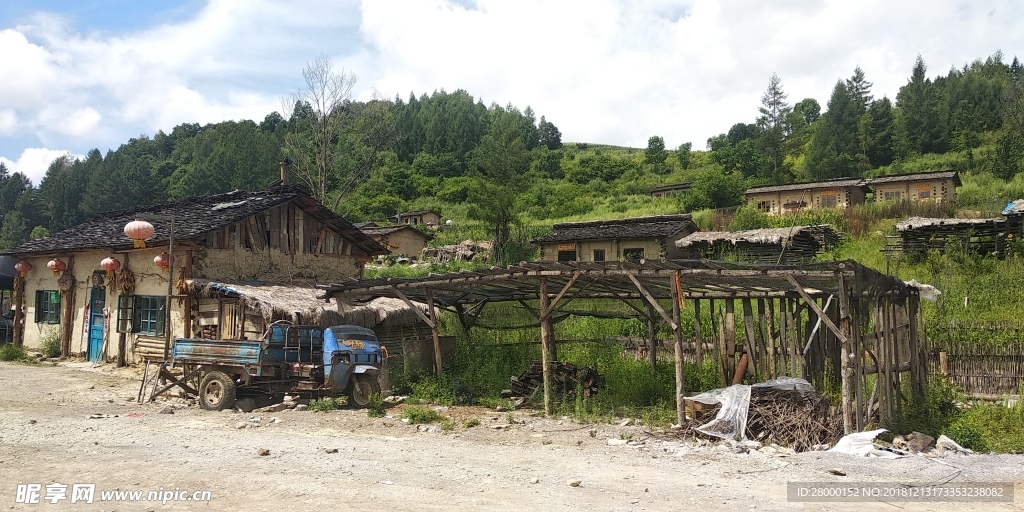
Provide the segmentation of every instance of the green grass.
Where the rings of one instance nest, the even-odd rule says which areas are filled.
[[[434,410],[419,406],[410,406],[405,409],[403,413],[403,418],[407,419],[410,424],[427,424],[438,423],[445,419],[447,419]]]
[[[327,397],[313,400],[308,405],[308,411],[319,411],[323,412],[336,410],[345,406],[346,402],[343,398],[335,397]]]
[[[0,361],[17,362],[30,363],[35,362],[35,359],[29,356],[26,352],[23,347],[8,343],[0,344]]]

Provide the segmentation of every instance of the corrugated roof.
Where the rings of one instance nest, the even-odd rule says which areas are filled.
[[[807,190],[833,188],[854,187],[864,188],[866,185],[865,180],[858,178],[839,178],[836,179],[811,182],[759,187],[754,187],[747,190],[746,194],[787,191],[794,190]]]
[[[176,240],[200,240],[208,233],[290,201],[314,218],[330,227],[339,235],[367,254],[386,254],[384,248],[354,227],[351,223],[311,198],[303,188],[290,185],[279,185],[263,191],[235,191],[217,195],[193,197],[177,201],[143,206],[133,209],[101,213],[87,221],[46,237],[24,243],[5,253],[17,255],[101,249],[129,249],[134,243],[122,232],[126,223],[139,218],[147,220],[155,227],[155,234],[146,243],[155,246],[166,245],[169,241],[169,219],[156,218],[174,216],[174,236]]]
[[[693,224],[691,216],[687,214],[665,215],[613,220],[604,220],[570,223],[555,224],[550,233],[534,239],[533,243],[592,240],[654,238],[665,238],[676,234]]]

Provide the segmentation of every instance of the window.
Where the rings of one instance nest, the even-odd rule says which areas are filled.
[[[593,261],[598,262],[602,262],[606,260],[605,253],[605,249],[593,249]]]
[[[759,201],[757,205],[757,209],[762,212],[770,212],[772,207],[772,203],[773,202],[765,200],[767,201]]]
[[[625,260],[637,262],[644,258],[644,248],[627,248],[623,250],[623,255]]]
[[[918,194],[918,199],[923,200],[932,198],[931,197],[931,192],[929,191],[919,191]]]
[[[117,332],[134,333],[152,336],[161,336],[165,334],[166,305],[166,297],[157,296],[121,295],[118,300],[118,315]]]
[[[883,199],[888,201],[889,200],[901,200],[901,191],[889,191],[883,193]]]
[[[35,300],[35,323],[60,324],[60,312],[61,298],[59,292],[54,290],[37,290]]]
[[[830,195],[821,195],[821,207],[826,208],[835,208],[837,205],[837,197],[834,193]]]
[[[558,257],[557,261],[561,262],[564,261],[576,261],[576,250],[558,250]]]

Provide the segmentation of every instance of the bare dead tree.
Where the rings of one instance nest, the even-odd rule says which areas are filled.
[[[292,159],[296,177],[310,188],[315,198],[322,203],[326,202],[336,167],[338,142],[349,118],[344,111],[347,104],[351,102],[351,94],[358,77],[344,70],[336,72],[330,57],[321,54],[318,58],[308,63],[302,74],[306,85],[292,96],[293,104],[303,111],[297,112],[300,127],[286,137],[286,147]]]

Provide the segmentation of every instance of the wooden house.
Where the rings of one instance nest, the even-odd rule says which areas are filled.
[[[666,198],[685,193],[691,188],[692,184],[691,182],[684,182],[682,183],[666,185],[654,188],[650,192],[651,198]]]
[[[693,259],[731,260],[736,261],[778,264],[797,264],[810,262],[820,253],[831,249],[840,242],[842,236],[828,225],[796,226],[785,228],[774,228],[724,232],[695,232],[676,242],[676,246],[684,251],[683,258]]]
[[[414,258],[419,257],[429,241],[433,236],[406,224],[402,225],[381,227],[377,226],[368,226],[360,228],[362,232],[384,247],[394,255],[404,256]]]
[[[863,204],[868,188],[863,179],[857,178],[842,178],[831,180],[749,188],[745,194],[747,204],[754,206],[760,211],[773,215],[781,215],[794,213],[811,208],[845,208],[857,204]]]
[[[430,228],[435,229],[439,227],[441,218],[440,215],[432,210],[423,210],[405,213],[401,213],[391,218],[394,224],[402,224],[426,226]]]
[[[386,250],[344,219],[317,202],[299,187],[280,185],[264,191],[227,193],[100,214],[88,221],[48,237],[24,243],[6,253],[32,266],[15,280],[15,341],[37,349],[45,338],[58,337],[65,355],[84,355],[95,361],[117,358],[121,363],[143,358],[162,359],[173,337],[202,337],[224,339],[252,339],[260,337],[268,323],[280,319],[306,322],[322,314],[323,300],[317,300],[312,284],[361,277],[365,263]],[[142,248],[137,248],[125,233],[126,224],[135,220],[149,221],[155,231]],[[269,303],[280,307],[260,307],[242,297],[233,287],[244,283],[265,290]],[[119,263],[115,271],[101,269],[102,259]],[[163,270],[154,263],[167,262]]]
[[[555,261],[608,261],[652,259],[676,259],[681,251],[674,246],[676,241],[698,230],[689,214],[678,215],[665,215],[624,219],[555,224],[550,233],[535,239],[531,242],[540,247],[540,260]]]
[[[873,192],[875,201],[898,201],[902,200],[917,201],[931,201],[940,203],[955,202],[956,198],[956,189],[961,183],[958,172],[954,170],[944,171],[894,175],[867,179],[866,182]]]

